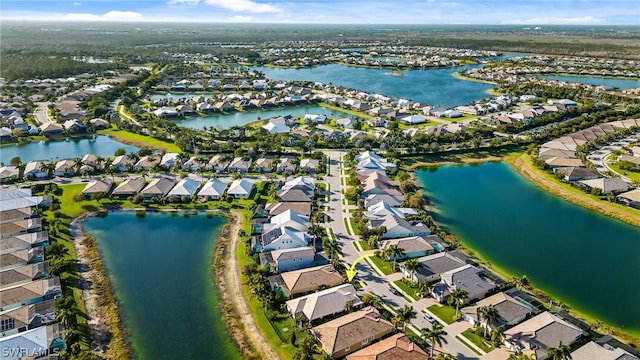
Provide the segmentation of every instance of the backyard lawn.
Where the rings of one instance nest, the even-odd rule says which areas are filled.
[[[484,339],[481,335],[482,333],[482,329],[478,329],[479,334],[474,333],[472,328],[470,328],[461,333],[461,336],[465,337],[469,341],[487,353],[494,349],[492,345],[486,346],[490,343]]]

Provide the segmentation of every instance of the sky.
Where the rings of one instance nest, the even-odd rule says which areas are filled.
[[[190,22],[284,23],[357,24],[418,24],[565,25],[640,25],[640,0],[415,0],[228,0],[0,0],[0,20],[73,21]]]

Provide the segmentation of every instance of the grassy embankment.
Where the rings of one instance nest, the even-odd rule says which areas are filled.
[[[165,141],[145,135],[135,133],[124,130],[110,129],[100,130],[96,133],[100,134],[107,135],[115,140],[123,143],[140,147],[145,147],[156,150],[168,152],[181,152],[181,149],[174,143]]]

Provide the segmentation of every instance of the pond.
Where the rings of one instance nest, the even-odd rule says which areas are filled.
[[[110,281],[113,285],[127,331],[137,359],[241,359],[239,354],[224,327],[220,313],[211,270],[214,247],[225,218],[221,216],[208,217],[202,213],[187,217],[165,213],[148,213],[142,218],[131,212],[111,212],[105,217],[92,217],[85,220],[84,227],[86,232],[96,238]]]
[[[640,229],[573,204],[540,189],[525,179],[505,163],[486,163],[478,165],[452,166],[424,169],[417,172],[418,179],[434,204],[434,218],[468,247],[490,262],[496,268],[517,276],[526,275],[534,285],[581,312],[607,323],[629,330],[637,336],[640,332],[640,292],[637,287],[640,282]]]
[[[24,163],[34,160],[51,160],[81,157],[89,153],[105,157],[113,157],[116,150],[120,148],[124,148],[126,152],[138,151],[137,147],[121,143],[111,139],[107,136],[96,136],[93,138],[70,138],[69,140],[43,141],[32,142],[24,144],[6,145],[0,147],[0,161],[6,164],[14,157],[19,156]]]
[[[568,75],[543,75],[539,77],[554,80],[563,81],[574,82],[597,86],[606,86],[623,90],[627,89],[636,88],[640,88],[640,79],[626,79],[603,77],[578,76]]]

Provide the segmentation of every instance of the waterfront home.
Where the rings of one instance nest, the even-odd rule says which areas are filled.
[[[21,234],[3,238],[0,244],[0,253],[9,253],[16,250],[27,249],[43,246],[49,245],[49,239],[47,231],[40,231],[23,234]]]
[[[364,170],[371,170],[375,169],[384,170],[395,169],[396,165],[387,161],[385,158],[383,158],[371,151],[366,151],[357,155],[354,159],[357,163],[356,167],[357,171]]]
[[[147,155],[142,157],[135,163],[135,164],[133,168],[137,171],[142,171],[140,170],[148,171],[155,166],[159,164],[161,160],[159,156],[155,155]]]
[[[26,305],[33,304],[56,298],[62,295],[59,276],[53,278],[43,279],[30,282],[12,287],[0,289],[0,312]]]
[[[351,284],[344,284],[314,293],[287,301],[286,307],[293,318],[298,314],[302,314],[306,317],[308,321],[313,321],[345,311],[345,306],[348,302],[352,302],[353,307],[358,308],[364,304],[356,294],[356,288]]]
[[[352,129],[357,122],[357,120],[352,118],[344,117],[346,118],[340,118],[336,120],[336,125],[339,126],[340,126],[346,129]]]
[[[284,124],[275,123],[270,121],[265,125],[261,127],[266,130],[268,133],[273,134],[277,134],[288,133],[292,130],[291,129],[290,127]]]
[[[557,173],[562,174],[565,180],[568,181],[587,180],[596,179],[602,177],[598,170],[594,168],[578,167],[563,167],[554,169],[554,172]]]
[[[113,166],[120,172],[124,172],[129,171],[132,169],[133,165],[133,160],[126,155],[120,155],[115,157],[111,164]]]
[[[0,224],[10,223],[11,222],[29,219],[37,216],[37,212],[36,212],[29,206],[20,207],[6,210],[4,209],[0,210]]]
[[[218,155],[214,155],[209,161],[208,164],[212,169],[218,173],[225,171],[230,163],[230,161],[226,159],[225,155],[216,154]]]
[[[426,118],[424,116],[418,115],[409,115],[398,120],[402,123],[409,125],[424,123],[426,122]]]
[[[177,200],[184,199],[182,198],[190,199],[196,194],[202,182],[187,177],[181,180],[171,189],[167,195],[170,199]]]
[[[635,189],[630,191],[619,194],[616,198],[617,202],[621,203],[627,206],[640,210],[640,187],[639,189]]]
[[[136,194],[143,189],[146,184],[144,177],[136,177],[132,178],[127,178],[121,183],[113,190],[111,195],[120,198],[126,198],[132,196]]]
[[[214,179],[210,179],[206,182],[198,193],[198,197],[200,201],[204,201],[208,199],[216,199],[220,198],[223,194],[228,184],[223,183],[215,178]]]
[[[543,360],[547,358],[547,351],[549,348],[556,347],[560,341],[565,345],[570,345],[577,341],[584,333],[581,329],[558,316],[549,312],[544,312],[536,316],[505,331],[504,334],[504,344],[510,351],[521,352],[528,354],[533,354],[535,358]]]
[[[306,189],[300,187],[290,188],[292,189],[282,190],[277,193],[277,199],[281,202],[299,202],[312,203],[314,196],[314,191]]]
[[[29,218],[27,219],[19,220],[7,222],[2,224],[0,228],[0,238],[2,238],[19,235],[21,234],[37,232],[42,230],[42,222],[40,218]]]
[[[155,178],[139,192],[143,196],[144,201],[150,201],[153,197],[161,198],[167,195],[174,186],[176,181],[166,178]]]
[[[550,148],[540,148],[538,157],[543,160],[547,160],[547,159],[556,157],[567,158],[576,158],[576,154],[575,151],[569,150]]]
[[[248,171],[252,162],[251,159],[247,160],[246,160],[241,157],[235,157],[228,166],[227,169],[230,172],[239,172],[243,173]]]
[[[236,179],[230,184],[228,189],[227,194],[237,199],[248,198],[253,190],[254,184],[246,179]]]
[[[311,217],[311,202],[278,202],[274,203],[267,204],[264,210],[268,213],[268,216],[276,216],[288,210],[293,210],[305,217]]]
[[[64,130],[63,126],[59,124],[52,122],[47,122],[39,126],[40,131],[46,136],[47,135],[53,135],[62,133]]]
[[[387,240],[380,242],[380,248],[385,249],[394,244],[404,251],[404,255],[395,258],[395,260],[399,260],[409,258],[415,258],[427,256],[429,253],[434,251],[434,249],[423,237],[419,236],[414,236],[410,237]],[[390,256],[389,260],[393,260]]]
[[[108,121],[101,118],[95,118],[88,121],[90,122],[88,123],[92,124],[95,129],[105,129],[109,127],[110,125],[110,123]]]
[[[385,227],[386,231],[382,234],[381,239],[390,239],[417,236],[425,236],[430,234],[430,231],[428,227],[422,223],[412,224],[405,220],[394,215],[388,215],[380,219],[370,220],[368,224],[370,228]]]
[[[441,276],[441,274],[446,272],[466,265],[465,261],[459,257],[457,252],[453,251],[454,252],[443,252],[423,257],[418,259],[419,267],[413,275],[405,269],[401,263],[400,267],[401,271],[414,282],[425,281],[429,282],[439,280]]]
[[[468,322],[473,326],[478,326],[485,327],[490,331],[497,328],[511,326],[521,322],[534,312],[534,306],[525,302],[523,299],[517,299],[503,292],[500,292],[477,302],[470,306],[465,307],[461,309],[462,319]],[[497,312],[496,318],[488,325],[482,315],[482,308],[486,306],[493,306]]]
[[[582,160],[578,158],[569,158],[555,157],[551,157],[553,158],[546,159],[545,162],[550,168],[563,167],[580,167],[584,166],[584,164]]]
[[[265,224],[265,231],[275,227],[290,227],[296,230],[301,231],[305,231],[312,225],[308,217],[303,215],[299,213],[294,210],[288,210],[270,218],[269,224]]]
[[[395,326],[387,320],[374,308],[370,306],[345,315],[323,324],[313,327],[311,332],[318,342],[319,341],[324,351],[334,359],[341,358],[366,346],[373,342],[390,334],[395,330]]]
[[[303,159],[301,160],[300,161],[300,170],[310,172],[315,171],[318,169],[319,165],[319,160],[313,159]]]
[[[405,200],[403,195],[390,195],[385,193],[381,194],[374,194],[367,195],[364,199],[365,207],[368,208],[377,204],[381,202],[384,202],[391,206],[400,206],[403,201]]]
[[[311,239],[307,233],[302,231],[298,231],[292,228],[286,227],[276,227],[262,234],[259,239],[260,243],[254,247],[255,251],[269,251],[294,248],[305,247],[309,245]]]
[[[615,344],[610,344],[606,342],[612,340],[610,336],[605,336],[595,342],[591,341],[582,346],[571,353],[571,358],[578,360],[638,360],[640,359],[624,349],[620,347],[615,346]]]
[[[423,360],[428,358],[428,354],[417,345],[410,340],[404,333],[397,333],[397,334],[382,340],[377,343],[368,346],[351,354],[346,357],[347,360],[394,360],[398,359],[407,360]]]
[[[315,183],[313,178],[305,176],[300,176],[286,182],[281,188],[281,192],[282,191],[299,188],[310,191],[313,196],[315,189]]]
[[[307,268],[298,270],[282,272],[280,274],[269,277],[269,281],[274,291],[281,294],[286,297],[290,297],[315,291],[321,289],[333,287],[343,283],[343,277],[335,269],[331,264]]]
[[[9,336],[17,333],[22,332],[55,322],[57,311],[55,305],[55,300],[51,299],[39,303],[27,305],[1,312],[0,313],[0,322],[3,326],[0,330],[0,337]]]
[[[167,119],[170,118],[177,118],[179,115],[178,111],[175,108],[171,107],[161,107],[157,109],[152,113],[158,117]]]
[[[578,182],[585,187],[587,191],[591,191],[594,189],[601,189],[601,194],[616,193],[624,192],[631,188],[629,184],[620,178],[597,178],[599,179],[583,180]]]
[[[68,119],[70,120],[66,120],[63,124],[64,129],[70,134],[84,132],[86,128],[84,124],[78,119]]]
[[[54,176],[71,176],[75,174],[75,163],[73,160],[69,159],[63,159],[56,162],[54,172]]]
[[[10,269],[44,261],[44,246],[35,246],[37,247],[14,250],[7,252],[0,253],[0,270],[5,271]],[[8,224],[4,224],[3,228],[7,227]],[[9,237],[13,237],[9,235]]]
[[[48,171],[43,171],[41,167],[44,161],[31,161],[26,164],[23,174],[26,178],[31,179],[44,179],[48,177]]]
[[[97,168],[102,164],[99,164],[97,160],[98,160],[97,156],[93,154],[85,154],[82,158],[82,163],[91,167],[95,169],[99,169]]]
[[[393,196],[401,196],[403,195],[397,183],[397,182],[388,180],[385,175],[384,177],[377,176],[375,172],[373,175],[366,178],[362,183],[362,189],[361,197],[365,198],[371,195],[376,194],[385,194]]]
[[[174,166],[179,159],[179,154],[177,153],[165,153],[161,158],[159,162],[159,166],[165,169],[169,169]]]
[[[105,195],[109,193],[113,187],[114,184],[112,180],[107,178],[95,178],[90,181],[87,184],[83,189],[82,194],[87,198],[89,198],[95,194],[101,194]]]
[[[32,196],[31,188],[20,188],[10,187],[0,189],[0,208],[2,212],[7,211],[28,207],[34,208],[37,207],[47,207],[52,201],[52,196]]]
[[[274,273],[301,269],[313,266],[325,265],[330,262],[325,253],[316,253],[314,248],[309,246],[290,249],[275,250],[270,252],[264,252],[259,255],[261,265],[267,268]]]
[[[3,349],[3,360],[16,360],[25,358],[24,354],[33,355],[37,355],[37,357],[45,356],[46,358],[57,358],[57,356],[53,357],[46,356],[48,354],[56,354],[65,349],[66,345],[62,337],[64,331],[64,327],[57,323],[55,323],[22,332],[19,332],[0,338],[0,349]],[[13,352],[13,350],[19,350],[19,352]]]
[[[364,214],[365,217],[369,219],[375,219],[384,217],[388,215],[393,215],[398,217],[403,218],[410,215],[417,215],[417,210],[410,208],[397,208],[383,201],[381,201],[374,205],[367,207],[367,210]]]
[[[34,263],[28,263],[21,265],[16,265],[7,267],[0,271],[0,288],[7,288],[34,281],[46,278],[49,276],[49,262],[38,262]]]
[[[467,291],[467,296],[463,302],[464,305],[476,299],[481,299],[496,288],[496,285],[485,275],[484,270],[479,269],[470,264],[465,266],[448,271],[441,274],[441,283],[434,287],[431,292],[432,296],[439,302],[444,302],[451,293],[458,288]]]
[[[14,181],[18,179],[19,178],[20,170],[15,166],[10,165],[6,166],[0,166],[0,183],[4,184],[5,183]]]
[[[632,164],[637,168],[640,168],[640,156],[621,155],[616,159],[619,161],[624,161],[628,162]]]

